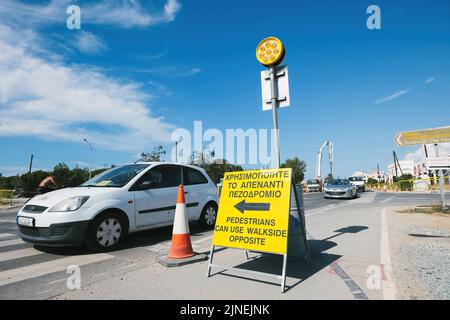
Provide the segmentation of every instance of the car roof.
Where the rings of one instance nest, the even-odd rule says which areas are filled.
[[[204,171],[204,169],[198,166],[186,164],[182,164],[174,162],[161,162],[163,161],[157,162],[148,162],[138,161],[140,162],[124,164],[123,165],[142,164],[154,166],[157,165],[173,165],[187,167],[202,171]]]

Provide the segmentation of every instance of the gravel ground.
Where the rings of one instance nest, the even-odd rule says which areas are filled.
[[[391,249],[391,255],[394,281],[397,288],[397,299],[435,299],[450,300],[450,237],[450,217],[425,214],[398,213],[392,210],[388,215],[389,240]]]
[[[450,299],[450,242],[440,244],[438,243],[426,243],[422,244],[416,243],[410,244],[406,246],[406,253],[410,258],[411,268],[417,270],[417,275],[428,289],[429,291],[429,296],[434,299],[445,300]]]

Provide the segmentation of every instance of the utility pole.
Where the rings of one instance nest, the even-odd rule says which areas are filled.
[[[26,189],[29,189],[27,190],[25,191],[31,191],[31,176],[33,161],[34,156],[35,155],[31,154],[29,166],[28,177],[28,185]]]
[[[443,170],[439,170],[435,172],[439,177],[439,189],[441,197],[442,209],[444,209],[446,208],[445,203],[445,198],[443,180]],[[435,154],[436,157],[439,157],[439,153],[438,144],[434,144]]]
[[[398,179],[398,172],[397,168],[396,155],[394,150],[393,152],[393,158],[395,169],[395,177],[397,181]]]
[[[379,168],[379,164],[377,164],[377,168],[378,182],[380,182],[381,178]]]
[[[176,140],[175,145],[175,162],[178,163],[178,143]]]
[[[83,141],[87,143],[90,149],[91,153],[90,162],[89,179],[91,179],[92,175],[92,170],[93,154],[93,150],[92,146],[85,137],[83,140]]]

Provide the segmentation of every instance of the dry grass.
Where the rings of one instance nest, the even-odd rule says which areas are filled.
[[[446,216],[450,216],[450,209],[448,205],[444,210],[440,204],[433,204],[430,206],[420,206],[412,208],[408,208],[399,210],[396,212],[403,213],[411,213],[426,214],[435,215]]]

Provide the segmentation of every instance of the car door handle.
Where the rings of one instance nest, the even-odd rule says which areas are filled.
[[[184,191],[184,194],[188,194],[188,191]]]

